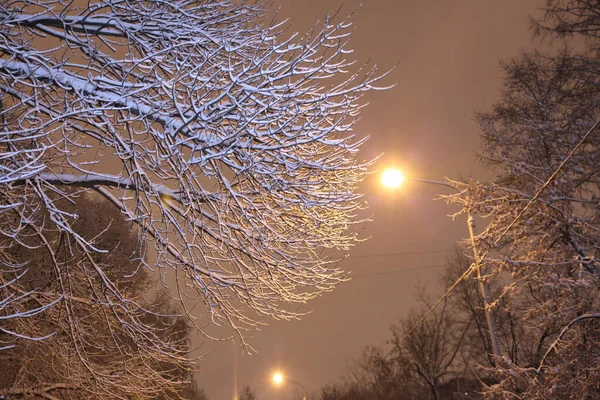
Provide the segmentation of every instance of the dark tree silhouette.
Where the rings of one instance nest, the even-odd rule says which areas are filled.
[[[52,225],[22,230],[20,242],[5,243],[3,267],[0,276],[7,298],[13,292],[20,296],[3,310],[8,314],[21,315],[24,311],[43,304],[55,304],[43,312],[21,318],[12,318],[3,323],[0,340],[7,349],[0,353],[0,370],[4,371],[0,380],[0,392],[6,398],[35,397],[56,398],[125,399],[131,397],[150,399],[160,396],[171,397],[190,386],[191,363],[189,359],[188,327],[163,294],[149,303],[142,298],[150,275],[144,272],[134,274],[140,264],[128,261],[139,256],[135,226],[124,220],[118,210],[105,200],[82,197],[74,204],[59,204],[67,200],[55,200],[65,211],[79,216],[72,226],[73,233],[107,252],[95,252],[92,258],[78,247],[71,235],[58,230]],[[116,302],[104,288],[104,280],[109,280],[125,302]],[[49,213],[41,209],[39,219],[49,218]],[[9,332],[21,332],[19,337]]]

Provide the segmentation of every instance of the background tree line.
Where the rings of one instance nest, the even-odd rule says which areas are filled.
[[[72,232],[104,250],[88,259],[70,236],[49,225],[22,230],[19,242],[4,240],[2,248],[3,263],[0,276],[3,298],[12,300],[3,310],[6,314],[23,315],[3,322],[0,331],[0,343],[5,348],[0,354],[0,393],[6,398],[92,399],[121,398],[204,398],[191,379],[193,370],[188,337],[189,328],[181,314],[162,292],[154,293],[148,287],[156,280],[147,271],[137,271],[139,264],[130,260],[140,256],[135,226],[124,220],[117,209],[102,199],[94,199],[82,194],[76,203],[64,204],[64,209],[79,216]],[[118,303],[103,290],[102,282],[105,278],[113,282],[123,301]],[[28,314],[28,309],[53,304],[43,312]],[[0,224],[10,225],[9,215],[5,213]],[[48,219],[48,214],[41,208],[37,218]],[[17,337],[10,332],[20,332]]]
[[[385,348],[373,346],[365,349],[361,358],[349,367],[349,371],[341,381],[324,386],[319,397],[323,400],[344,399],[479,399],[484,384],[490,383],[485,371],[495,365],[490,353],[491,347],[478,282],[474,277],[461,282],[437,307],[433,308],[436,297],[429,296],[424,287],[418,288],[415,301],[416,307],[391,327],[391,337]],[[464,255],[465,248],[457,248],[448,261],[447,269],[439,276],[439,292],[444,293],[469,267],[472,261]],[[515,320],[495,318],[504,344],[511,341],[510,332]],[[421,316],[433,309],[425,320],[421,321]],[[498,285],[493,285],[493,293],[498,294]]]

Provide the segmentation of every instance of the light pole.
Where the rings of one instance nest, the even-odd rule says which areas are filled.
[[[481,295],[484,307],[484,311],[488,327],[490,342],[494,356],[501,357],[501,353],[498,341],[496,327],[490,311],[490,306],[489,291],[487,283],[482,277],[482,266],[479,253],[476,246],[475,239],[475,223],[467,204],[467,222],[470,240],[474,257],[474,262],[478,280]],[[382,183],[386,186],[393,189],[398,188],[406,180],[447,187],[456,190],[453,186],[445,182],[409,177],[405,177],[400,170],[393,169],[387,169],[382,175]]]
[[[273,374],[273,382],[277,385],[281,385],[285,380],[285,382],[289,382],[298,386],[299,386],[302,392],[302,400],[306,400],[306,393],[303,385],[300,383],[286,377],[280,372],[277,372]]]

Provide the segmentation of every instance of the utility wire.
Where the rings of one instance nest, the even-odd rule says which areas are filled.
[[[502,233],[500,237],[495,240],[494,244],[497,244],[524,214],[527,210],[539,197],[544,189],[550,184],[574,154],[583,144],[600,123],[599,119],[586,133],[573,148],[553,173],[547,180],[541,188],[537,191],[535,195],[511,223]],[[384,357],[385,358],[398,346],[405,340],[407,336],[415,330],[424,320],[450,293],[454,288],[474,270],[475,264],[472,264],[465,272],[427,312],[409,331],[399,342],[394,348],[387,353]]]
[[[499,242],[518,221],[535,201],[538,199],[542,192],[551,182],[557,176],[559,172],[570,159],[578,149],[582,146],[584,142],[600,123],[599,119],[586,133],[554,172],[547,180],[541,188],[537,192],[535,195],[528,203],[511,223],[494,242],[494,245],[498,244]]]
[[[475,264],[471,264],[465,271],[444,294],[417,322],[399,341],[399,342],[390,349],[382,358],[385,359],[389,357],[406,339],[434,310],[454,289],[461,282],[470,275],[473,270],[474,270]],[[353,386],[349,385],[348,389],[343,393],[336,398],[336,400],[342,399],[345,395],[349,393]],[[362,380],[369,374],[365,371],[360,379]]]
[[[435,304],[422,316],[417,322],[398,342],[398,343],[383,356],[384,359],[388,357],[393,351],[403,343],[406,339],[434,310],[441,302],[445,300],[448,296],[455,288],[459,284],[471,274],[475,269],[476,264],[472,263],[465,271],[453,284]]]
[[[455,250],[448,249],[446,250],[440,250],[424,251],[406,252],[384,253],[376,254],[354,255],[350,255],[345,258],[360,258],[377,257],[400,256],[417,255],[432,254],[447,253]]]
[[[404,269],[390,270],[379,272],[368,273],[352,275],[353,279],[365,277],[392,274],[405,272],[412,271],[429,269],[434,268],[446,267],[448,264],[437,264],[435,265],[428,265],[417,267]]]

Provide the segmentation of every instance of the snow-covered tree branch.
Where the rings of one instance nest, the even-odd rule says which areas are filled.
[[[285,304],[302,303],[334,288],[345,277],[324,249],[347,249],[357,241],[356,215],[362,204],[356,189],[370,163],[357,153],[365,138],[351,133],[367,91],[375,89],[380,78],[373,69],[355,68],[348,47],[350,20],[329,17],[305,35],[288,35],[279,24],[264,25],[267,8],[259,3],[199,0],[147,1],[23,1],[0,4],[0,89],[3,99],[0,163],[0,208],[16,211],[19,217],[2,228],[4,236],[17,241],[25,226],[39,226],[38,210],[44,208],[50,217],[42,223],[72,235],[88,255],[106,250],[77,235],[71,227],[78,216],[65,211],[56,199],[75,201],[82,192],[97,192],[118,207],[125,218],[139,226],[140,248],[156,251],[155,265],[160,269],[166,286],[172,273],[178,287],[169,289],[191,314],[192,301],[203,303],[214,324],[232,326],[238,331],[258,324],[264,316],[289,319],[299,315]]]

